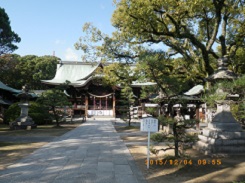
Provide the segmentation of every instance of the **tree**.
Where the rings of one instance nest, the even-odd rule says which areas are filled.
[[[22,40],[21,39],[16,33],[12,31],[10,24],[10,21],[8,16],[4,9],[0,7],[0,56],[4,54],[10,53],[17,49],[18,47],[13,43],[18,43]]]
[[[202,97],[203,101],[209,106],[207,107],[215,108],[216,106],[217,101],[228,100],[233,100],[235,101],[231,102],[232,109],[231,111],[233,115],[239,122],[243,123],[244,126],[245,122],[245,75],[242,76],[233,81],[225,81],[217,83],[213,86],[211,90],[207,91]],[[228,96],[231,95],[238,94],[239,96],[240,97],[235,99]],[[222,92],[216,92],[220,90],[224,91]]]
[[[115,59],[127,61],[133,61],[145,52],[149,47],[151,48],[156,44],[160,47],[160,51],[168,54],[169,57],[180,56],[190,65],[199,64],[201,74],[207,76],[213,73],[213,61],[228,54],[231,62],[235,57],[238,49],[244,47],[244,42],[245,35],[243,31],[245,27],[244,16],[245,12],[244,5],[244,0],[189,0],[183,1],[161,0],[122,0],[120,1],[115,1],[116,9],[113,14],[112,19],[112,24],[117,30],[110,36],[104,34],[99,30],[89,24],[85,24],[84,31],[88,34],[84,40],[82,37],[76,45],[76,49],[81,49],[87,53],[94,53],[100,57],[106,56],[111,59]],[[215,51],[215,46],[220,46],[220,52]],[[86,41],[94,44],[86,44]]]
[[[131,110],[131,105],[132,107],[135,100],[134,95],[132,88],[128,85],[127,85],[123,87],[121,91],[121,101],[122,107],[125,107],[126,109],[127,110],[122,112],[126,113],[128,121],[128,126],[131,126],[131,121],[132,117]]]
[[[231,65],[231,69],[232,69],[234,73],[239,74],[237,75],[245,74],[245,48],[239,48],[237,51],[237,53],[234,58],[234,60]]]
[[[62,118],[62,112],[58,109],[62,109],[65,106],[70,106],[71,104],[68,100],[66,95],[63,93],[61,89],[63,89],[62,86],[57,87],[59,88],[53,88],[55,89],[48,90],[43,93],[42,94],[38,100],[38,102],[39,102],[51,110],[54,116],[56,122],[56,126],[59,127],[61,116]]]
[[[52,79],[55,75],[56,71],[56,66],[58,62],[59,58],[51,56],[43,56],[39,57],[34,55],[27,55],[22,57],[21,56],[20,62],[17,67],[21,73],[21,75],[20,79],[21,79],[20,83],[27,83],[30,87],[32,89],[42,89],[41,79],[42,80]]]
[[[194,126],[196,122],[195,120],[186,120],[182,119],[182,120],[170,118],[166,118],[162,116],[159,118],[162,124],[171,126],[172,128],[173,134],[163,133],[155,133],[151,135],[151,140],[159,143],[162,142],[166,142],[168,146],[169,147],[159,149],[155,149],[153,146],[151,150],[152,153],[158,155],[159,151],[163,151],[174,150],[175,157],[179,157],[185,155],[184,152],[187,147],[191,147],[189,146],[198,139],[196,135],[193,135],[186,132],[186,129],[190,128]]]
[[[50,114],[48,112],[44,106],[36,102],[32,102],[34,101],[30,102],[30,105],[28,114],[33,120],[37,125],[42,125],[46,123],[45,118],[46,120],[51,118]],[[18,101],[17,103],[11,104],[9,108],[4,112],[4,122],[7,124],[16,120],[20,115],[21,109],[18,104],[20,103]]]
[[[24,85],[19,85],[20,72],[19,71],[17,67],[19,63],[20,57],[19,55],[15,54],[7,54],[0,56],[0,79],[3,83],[8,85],[14,88],[20,88]]]
[[[137,80],[138,76],[138,75],[137,71],[133,70],[128,64],[116,63],[114,63],[110,65],[105,67],[104,70],[104,75],[103,80],[105,84],[108,84],[112,86],[120,86],[121,90],[121,101],[120,99],[121,106],[126,108],[126,112],[124,109],[121,109],[122,112],[127,114],[128,121],[129,127],[131,124],[131,118],[130,108],[133,104],[135,100],[133,90],[131,86],[132,82]]]
[[[152,80],[157,83],[157,87],[164,93],[165,97],[170,97],[174,95],[177,95],[193,86],[197,83],[204,83],[204,77],[200,71],[198,65],[193,65],[186,63],[183,59],[179,58],[172,59],[168,58],[166,54],[156,51],[152,51],[141,55],[137,65],[139,72],[143,72],[145,78]]]
[[[55,75],[56,72],[56,68],[59,58],[51,56],[41,56],[39,57],[35,55],[28,55],[21,57],[19,55],[13,54],[6,54],[1,56],[0,57],[0,77],[2,82],[9,85],[10,86],[16,88],[20,88],[24,85],[27,84],[31,87],[29,88],[36,90],[45,88],[42,86],[41,81],[42,80],[52,79]]]

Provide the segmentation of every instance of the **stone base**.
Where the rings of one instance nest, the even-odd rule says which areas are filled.
[[[12,125],[10,128],[10,129],[15,130],[23,129],[27,130],[28,128],[28,130],[32,129],[37,128],[37,125],[36,124],[28,125],[24,125],[20,124],[22,125]]]
[[[37,126],[34,122],[31,117],[27,116],[21,116],[15,120],[15,122],[10,123],[10,129],[16,130],[21,129],[27,129],[31,128],[32,129],[37,127]]]
[[[241,127],[241,125],[235,120],[230,111],[230,107],[227,103],[218,104],[217,108],[217,112],[214,117],[211,123],[209,123],[207,127],[203,129],[203,131],[202,135],[199,135],[199,140],[194,146],[194,148],[205,154],[245,154],[245,132]]]
[[[207,155],[214,154],[245,154],[245,131],[240,131],[236,132],[232,131],[232,132],[225,131],[221,131],[213,129],[212,129],[207,128],[203,129],[203,135],[199,135],[199,141],[195,144],[193,148],[198,150],[203,153]]]

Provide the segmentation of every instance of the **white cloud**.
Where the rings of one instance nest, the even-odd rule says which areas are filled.
[[[78,56],[72,48],[67,48],[65,52],[65,60],[70,61],[77,61],[78,60]]]

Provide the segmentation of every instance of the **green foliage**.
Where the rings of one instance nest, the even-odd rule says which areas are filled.
[[[83,61],[87,62],[91,62],[98,61],[98,58],[102,58],[103,60],[110,61],[116,61],[123,62],[132,63],[137,56],[135,56],[136,50],[140,51],[141,48],[128,43],[131,40],[126,37],[120,34],[120,32],[112,32],[113,36],[111,37],[101,32],[98,28],[94,27],[91,23],[85,23],[83,26],[83,31],[85,34],[85,36],[79,38],[79,42],[75,43],[75,47],[77,50],[81,49],[84,53],[82,59]]]
[[[236,53],[236,54],[233,59],[231,63],[230,69],[234,71],[235,73],[239,75],[244,74],[245,74],[245,48],[243,47],[244,48],[239,48]]]
[[[43,56],[39,57],[34,55],[28,55],[20,58],[19,64],[17,66],[18,71],[19,69],[20,75],[20,80],[19,78],[21,85],[22,85],[26,83],[30,86],[31,89],[42,89],[41,79],[42,80],[51,79],[55,76],[56,68],[59,58],[51,56]]]
[[[173,149],[175,150],[175,157],[181,156],[184,155],[185,151],[186,148],[191,147],[192,143],[198,140],[197,135],[189,134],[185,130],[192,127],[196,124],[196,120],[185,120],[178,122],[175,120],[171,118],[165,118],[161,115],[159,118],[164,125],[168,125],[172,128],[173,132],[173,134],[167,134],[166,132],[162,133],[156,133],[151,135],[151,140],[158,143],[162,142],[166,142],[168,146],[167,148],[157,149],[153,147],[151,151],[153,153],[157,155],[160,151],[165,151]]]
[[[11,105],[10,106],[4,113],[4,120],[6,124],[10,124],[8,123],[11,122],[15,121],[16,118],[20,116],[20,111],[21,111],[19,106],[17,105],[20,103],[15,103]]]
[[[143,86],[141,87],[141,91],[140,98],[143,99],[148,99],[150,95],[151,96],[153,94],[155,94],[159,92],[159,90],[158,86],[154,85],[149,85],[151,86]],[[146,79],[144,78],[142,78],[142,81],[143,83],[144,81],[143,79]],[[159,102],[155,101],[153,102],[157,103]],[[139,78],[139,82],[140,80],[141,78]],[[148,76],[143,76],[146,77]]]
[[[14,51],[18,48],[14,43],[18,43],[22,40],[21,39],[14,31],[13,32],[10,25],[10,21],[8,16],[4,9],[0,7],[0,56],[4,54],[10,53]]]
[[[20,88],[21,85],[19,85],[20,72],[19,71],[17,68],[17,67],[19,63],[20,56],[15,54],[6,54],[1,56],[0,57],[0,74],[1,82],[15,88]]]
[[[138,72],[144,73],[144,77],[154,81],[164,94],[166,97],[177,94],[181,92],[190,88],[195,83],[199,83],[204,81],[202,81],[205,76],[197,65],[190,64],[183,59],[169,59],[167,54],[161,52],[155,51],[148,51],[141,55],[139,61],[137,65],[138,68]]]
[[[231,105],[231,110],[232,114],[236,120],[240,122],[244,125],[245,125],[245,101],[244,101],[240,103],[235,103]]]
[[[214,107],[217,101],[227,99],[228,96],[229,98],[229,94],[239,94],[239,99],[237,100],[241,102],[244,101],[245,91],[245,75],[244,75],[233,81],[225,81],[217,83],[208,91],[202,96],[203,101],[207,103],[209,107]],[[219,91],[223,90],[222,91],[222,92]]]
[[[175,121],[173,118],[169,117],[170,118],[166,118],[167,125],[168,124],[172,125],[176,122]]]
[[[18,89],[27,84],[29,85],[31,89],[35,89],[36,90],[40,89],[44,89],[42,83],[41,85],[41,80],[52,79],[55,75],[56,69],[56,65],[58,62],[59,58],[51,56],[43,56],[39,57],[34,55],[29,55],[21,57],[18,55],[11,54],[9,55],[4,55],[0,57],[0,77],[2,82],[7,84],[12,87]]]
[[[104,78],[103,76],[104,83],[114,86],[117,85],[119,85],[123,87],[132,84],[132,82],[137,80],[139,76],[137,70],[131,67],[127,64],[118,63],[114,63],[104,67]]]
[[[51,119],[51,117],[49,113],[48,112],[47,108],[46,108],[42,105],[36,102],[30,102],[30,106],[29,109],[28,114],[33,120],[37,125],[41,125],[46,123],[45,119]],[[20,115],[21,110],[19,106],[17,105],[20,103],[14,103],[6,110],[4,115],[5,117],[5,123],[7,123],[15,121]]]
[[[132,87],[131,86],[132,82],[137,80],[138,76],[138,72],[132,68],[127,64],[117,63],[113,63],[108,66],[104,67],[104,72],[103,83],[106,84],[113,86],[117,86],[117,85],[121,87],[121,100],[119,101],[121,109],[119,109],[122,114],[127,117],[129,125],[130,126],[131,117],[130,108],[134,103],[135,102],[135,98]]]
[[[236,100],[232,103],[231,107],[231,111],[236,120],[244,124],[245,122],[245,96],[245,75],[244,75],[233,81],[227,81],[218,83],[212,87],[212,89],[208,91],[202,96],[202,100],[207,103],[208,107],[214,108],[217,106],[215,106],[218,101],[227,100]],[[230,98],[229,95],[232,94],[238,94],[240,98]],[[219,92],[221,90],[224,92]]]
[[[29,115],[37,125],[42,125],[52,121],[52,117],[47,108],[41,104],[36,102],[30,102],[31,105],[29,109]]]
[[[159,125],[160,123],[162,126],[166,126],[167,124],[166,117],[163,116],[165,115],[160,115],[158,118]]]
[[[165,139],[166,141],[166,135],[162,133],[153,133],[152,135],[151,133],[150,139],[155,142],[159,143],[164,141]]]
[[[48,90],[43,93],[42,94],[38,100],[41,104],[50,109],[53,113],[54,117],[56,121],[56,125],[59,126],[60,121],[62,118],[63,113],[61,113],[61,111],[57,108],[61,108],[61,109],[65,106],[71,106],[71,104],[67,98],[67,97],[63,92],[62,90],[55,88],[54,89]],[[63,89],[63,86],[62,87]]]
[[[194,72],[198,75],[213,74],[213,61],[220,57],[227,55],[233,60],[243,58],[237,52],[240,48],[244,48],[244,35],[243,31],[245,26],[244,20],[244,2],[239,0],[232,1],[228,0],[221,1],[191,0],[184,1],[160,0],[147,1],[143,0],[123,0],[119,1],[114,1],[116,8],[112,17],[112,24],[117,30],[110,36],[104,34],[97,28],[88,23],[84,24],[83,31],[87,34],[80,38],[75,47],[84,51],[86,60],[93,60],[97,57],[101,57],[107,60],[115,60],[127,62],[133,62],[147,50],[151,51],[153,49],[163,53],[167,53],[170,58],[180,54],[186,64],[192,66],[193,70],[189,67],[195,77]],[[220,47],[219,52],[214,52],[216,44]]]
[[[212,72],[209,63],[209,56],[217,58],[226,54],[229,52],[230,56],[236,51],[232,48],[242,47],[244,36],[242,33],[242,29],[245,25],[243,20],[244,10],[243,11],[244,2],[238,0],[232,1],[227,0],[223,1],[211,1],[197,0],[194,2],[190,0],[184,1],[159,0],[147,1],[141,0],[137,1],[129,0],[124,0],[115,2],[116,6],[112,19],[112,24],[120,31],[122,36],[130,38],[134,44],[139,43],[146,43],[150,44],[159,43],[163,43],[169,47],[170,47],[169,52],[170,55],[180,54],[190,62],[200,63],[203,67],[204,71]],[[222,46],[220,56],[212,51],[211,51],[215,42]],[[220,17],[226,17],[221,20]],[[226,43],[232,46],[224,45]],[[219,43],[215,41],[219,39]],[[233,46],[232,42],[237,46]]]
[[[123,86],[125,87],[121,89],[121,106],[126,108],[126,111],[122,111],[123,113],[127,115],[129,127],[131,124],[130,125],[131,120],[132,116],[131,117],[130,107],[133,106],[134,100],[135,102],[133,91],[131,87],[129,86]]]
[[[215,108],[216,106],[216,102],[222,100],[224,100],[226,98],[226,94],[224,93],[223,95],[215,93],[211,94],[207,94],[207,92],[202,98],[205,103],[211,108]]]
[[[156,110],[157,109],[152,107],[148,107],[144,110],[149,114],[154,115],[154,113]]]

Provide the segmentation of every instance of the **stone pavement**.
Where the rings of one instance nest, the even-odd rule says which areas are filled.
[[[128,149],[115,130],[111,122],[109,121],[99,121],[88,121],[75,129],[47,144],[19,162],[13,165],[9,166],[6,170],[0,171],[0,183],[9,183],[13,182],[22,183],[42,183],[68,183],[116,183],[146,183],[142,173],[137,167]]]

